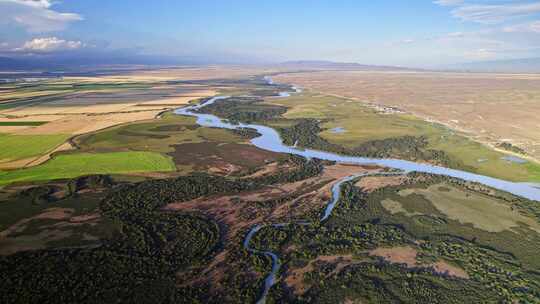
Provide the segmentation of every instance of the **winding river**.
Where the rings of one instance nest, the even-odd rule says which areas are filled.
[[[259,230],[265,227],[271,227],[278,228],[293,224],[300,225],[309,225],[312,223],[306,222],[298,222],[294,223],[284,223],[265,225],[256,225],[250,229],[244,240],[243,245],[245,249],[252,253],[266,255],[272,259],[272,269],[269,275],[265,278],[265,282],[263,292],[256,304],[264,304],[270,288],[274,285],[277,273],[281,266],[279,258],[275,253],[268,251],[261,251],[250,247],[251,240]],[[341,193],[341,186],[345,183],[349,182],[357,178],[373,175],[401,175],[407,172],[377,172],[375,173],[365,173],[353,175],[343,178],[337,182],[332,187],[332,196],[320,220],[322,222],[328,219],[336,205],[339,202]]]
[[[274,152],[292,154],[308,158],[315,158],[342,163],[365,165],[376,165],[400,170],[397,172],[392,172],[384,174],[402,174],[414,171],[448,176],[482,184],[533,200],[540,201],[540,189],[538,185],[526,183],[518,183],[507,181],[463,171],[431,165],[396,159],[378,159],[349,156],[311,149],[302,149],[285,145],[277,131],[267,126],[251,124],[233,124],[213,115],[197,113],[196,110],[222,99],[228,98],[228,96],[217,96],[201,104],[184,107],[176,110],[176,114],[196,117],[199,125],[206,127],[212,127],[232,130],[246,128],[254,129],[261,135],[251,140],[252,144],[259,148]],[[244,240],[243,245],[245,249],[252,253],[265,255],[272,259],[272,271],[265,279],[265,283],[262,295],[257,302],[261,304],[265,303],[269,289],[274,285],[277,273],[280,268],[279,258],[275,253],[268,251],[261,251],[250,247],[251,240],[256,233],[266,226],[262,225],[256,225],[249,231]],[[342,179],[332,186],[332,197],[326,208],[321,221],[328,219],[337,203],[340,199],[341,185],[347,182],[366,175],[367,174],[357,174]],[[281,223],[268,225],[278,228],[294,223]],[[283,92],[278,95],[281,97],[287,97],[291,94]],[[303,225],[309,225],[309,223],[295,223]],[[271,84],[271,79],[265,79]]]
[[[261,149],[281,153],[287,153],[310,158],[315,158],[343,163],[363,165],[376,165],[395,169],[407,172],[418,171],[416,172],[444,175],[469,181],[476,182],[529,199],[540,201],[540,189],[529,183],[517,183],[454,169],[447,168],[428,164],[396,159],[380,159],[341,155],[334,153],[310,149],[304,149],[288,146],[284,144],[278,132],[272,128],[267,126],[252,124],[233,124],[213,115],[197,113],[196,110],[213,103],[219,100],[228,98],[228,96],[220,96],[212,98],[203,104],[189,106],[175,110],[176,114],[196,117],[199,125],[206,127],[211,127],[227,129],[231,130],[236,129],[249,128],[254,129],[261,135],[251,140],[252,144]]]

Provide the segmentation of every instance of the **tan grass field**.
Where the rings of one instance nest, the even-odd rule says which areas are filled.
[[[323,71],[319,72],[288,73],[274,77],[274,81],[293,84],[316,91],[351,98],[358,101],[398,107],[425,119],[436,121],[458,130],[466,132],[479,141],[493,144],[500,141],[507,141],[524,149],[533,157],[540,160],[540,75],[526,74],[492,74],[413,72],[375,72],[353,71]]]
[[[416,194],[423,196],[432,203],[434,207],[449,218],[458,221],[463,224],[471,224],[475,227],[490,232],[500,232],[523,226],[527,227],[540,233],[540,224],[536,219],[522,215],[518,210],[514,210],[508,205],[496,199],[480,194],[459,189],[450,185],[444,184],[437,184],[431,186],[426,189],[406,189],[399,192],[400,195],[405,196]],[[393,210],[393,213],[400,212],[401,206],[397,206],[393,203],[386,202],[385,208]],[[441,186],[449,190],[442,191]]]

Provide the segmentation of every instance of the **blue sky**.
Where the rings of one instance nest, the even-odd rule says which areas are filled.
[[[76,0],[51,1],[47,0],[0,0],[0,53],[4,55],[31,56],[77,53],[92,54],[119,53],[201,58],[223,62],[264,62],[294,60],[328,60],[393,65],[429,67],[455,63],[517,58],[540,57],[540,1],[471,0],[345,1],[299,0],[249,1],[245,0],[151,1],[120,0],[108,1]]]

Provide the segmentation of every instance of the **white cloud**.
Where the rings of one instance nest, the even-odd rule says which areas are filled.
[[[464,54],[464,57],[471,60],[481,60],[496,59],[498,54],[495,50],[485,49],[476,49],[478,50],[469,51]]]
[[[465,1],[461,0],[437,0],[432,3],[442,6],[454,6],[462,4]]]
[[[2,18],[0,18],[0,24],[14,24],[22,27],[31,32],[47,32],[63,30],[72,22],[83,20],[81,15],[74,13],[64,13],[56,11],[52,9],[53,3],[49,0],[0,0],[0,10],[2,13]]]
[[[527,23],[508,26],[504,27],[503,31],[507,33],[540,33],[540,21],[532,21],[534,22]]]
[[[525,17],[540,13],[540,2],[524,3],[516,3],[515,1],[511,3],[495,4],[481,4],[467,3],[457,4],[457,7],[452,10],[452,15],[464,21],[468,21],[486,24],[494,24],[499,23],[513,19]]]
[[[25,42],[23,46],[19,48],[15,49],[15,51],[30,52],[49,52],[58,51],[75,50],[84,47],[84,44],[80,41],[71,41],[67,40],[59,39],[55,37],[49,37],[47,38],[36,38],[32,40]]]
[[[464,37],[465,35],[465,33],[461,32],[453,32],[446,35],[449,37],[457,38],[460,37]]]
[[[405,44],[410,44],[415,42],[415,40],[413,39],[403,39],[405,40],[401,40],[400,43]]]
[[[9,44],[8,42],[0,42],[0,51],[8,50],[10,45]]]
[[[438,5],[448,7],[452,16],[463,21],[483,24],[483,26],[474,31],[469,31],[450,33],[433,38],[434,45],[424,44],[430,47],[437,46],[442,50],[468,60],[492,60],[518,58],[533,57],[538,56],[538,46],[540,42],[540,0],[465,0],[461,1],[447,0],[440,0],[432,2]]]

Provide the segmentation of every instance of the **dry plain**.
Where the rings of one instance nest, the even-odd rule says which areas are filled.
[[[540,159],[540,75],[528,74],[437,73],[433,72],[378,72],[356,71],[319,71],[315,72],[289,73],[273,77],[276,82],[292,83],[314,91],[346,97],[355,100],[379,105],[396,107],[428,120],[436,121],[458,130],[465,132],[477,140],[492,145],[502,141],[509,142],[527,151],[530,156]]]

